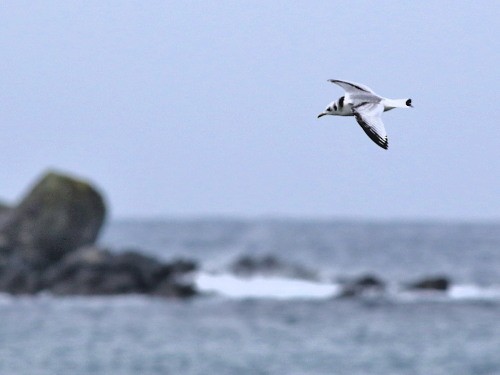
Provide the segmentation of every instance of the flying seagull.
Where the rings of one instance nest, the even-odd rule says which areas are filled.
[[[339,80],[332,79],[328,81],[338,85],[344,89],[345,95],[328,105],[324,112],[319,114],[318,118],[326,115],[349,116],[355,116],[356,120],[371,140],[384,149],[388,149],[388,141],[386,132],[381,117],[383,112],[396,108],[407,108],[412,107],[412,99],[388,99],[378,95],[365,85]]]

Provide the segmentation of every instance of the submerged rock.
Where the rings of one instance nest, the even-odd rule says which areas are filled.
[[[275,272],[278,267],[279,263],[276,258],[271,256],[267,256],[263,258],[257,258],[246,255],[236,260],[230,267],[231,271],[235,274],[246,277],[251,276],[257,273],[266,273]]]
[[[413,290],[427,290],[444,291],[448,290],[451,283],[449,279],[443,276],[433,277],[425,278],[421,280],[408,284],[408,289]]]
[[[50,172],[43,176],[40,180],[22,200],[19,205],[8,211],[1,224],[0,231],[0,251],[4,257],[11,255],[21,258],[36,267],[41,268],[60,259],[70,252],[80,247],[94,243],[104,222],[105,212],[105,206],[102,198],[95,188],[88,183],[59,173]]]
[[[379,294],[385,291],[385,284],[382,280],[375,276],[371,275],[365,275],[360,277],[353,280],[348,281],[343,285],[341,293],[340,292],[339,297],[343,298],[350,297],[355,297],[363,295],[369,293],[375,293]]]
[[[267,255],[260,257],[256,257],[245,255],[239,258],[230,265],[231,272],[242,277],[251,277],[256,275],[275,276],[282,276],[302,279],[313,280],[317,278],[316,273],[302,266],[284,262],[272,255]]]

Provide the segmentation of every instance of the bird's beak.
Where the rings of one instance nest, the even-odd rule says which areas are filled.
[[[323,112],[321,113],[316,117],[319,118],[323,116],[328,114],[325,112]]]

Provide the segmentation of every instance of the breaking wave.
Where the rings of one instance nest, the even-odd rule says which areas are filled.
[[[382,289],[375,289],[369,288],[353,296],[345,294],[347,284],[307,280],[277,276],[268,276],[258,275],[250,277],[243,277],[228,273],[219,273],[199,272],[193,277],[196,288],[202,293],[208,295],[214,295],[232,299],[275,299],[279,300],[296,299],[333,299],[346,297],[377,299],[384,299],[399,302],[440,301],[487,301],[500,302],[500,286],[491,286],[487,287],[469,284],[450,285],[446,290],[424,290],[408,289],[396,284]]]

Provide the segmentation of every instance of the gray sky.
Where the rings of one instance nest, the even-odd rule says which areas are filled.
[[[500,1],[379,2],[366,1],[336,2],[330,0],[312,2],[264,1],[171,1],[64,1],[42,2],[4,1],[0,6],[0,97],[1,151],[0,198],[14,202],[46,168],[55,168],[88,178],[105,192],[114,217],[229,215],[260,215],[373,218],[427,218],[467,220],[500,218],[500,129],[498,115],[500,76]],[[326,81],[332,77],[364,83],[381,95],[393,98],[412,98],[415,109],[391,111],[382,115],[389,135],[390,150],[385,151],[373,144],[351,117],[316,117],[330,101],[342,96],[342,89]]]

